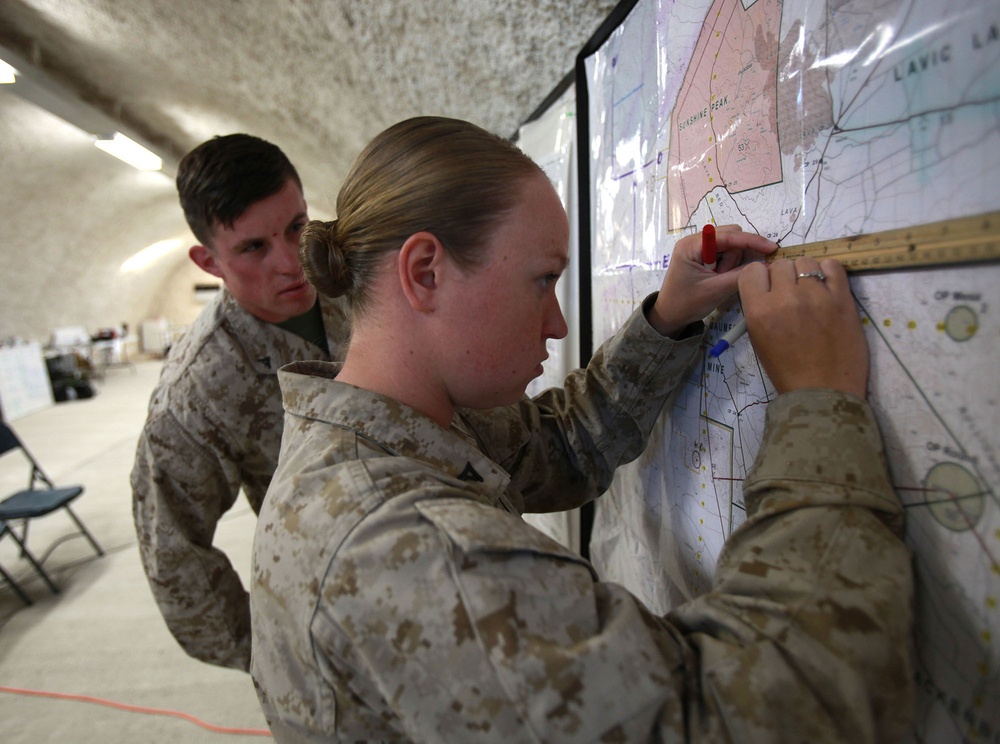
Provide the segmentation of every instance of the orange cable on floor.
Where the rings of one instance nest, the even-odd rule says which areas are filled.
[[[183,712],[136,706],[90,696],[65,693],[52,692],[0,686],[0,692],[13,694],[92,703],[131,712],[180,718],[213,732],[227,734],[235,734],[272,737],[271,732],[266,730],[215,726]]]

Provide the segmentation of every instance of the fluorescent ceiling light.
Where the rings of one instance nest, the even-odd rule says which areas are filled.
[[[0,84],[12,84],[16,82],[16,75],[18,71],[12,66],[0,59]]]
[[[113,133],[115,141],[123,140],[130,143],[134,149],[139,149],[137,143],[132,143],[116,132],[121,125],[117,115],[113,118],[95,105],[83,100],[78,92],[55,80],[42,68],[17,52],[9,48],[0,39],[0,80],[8,66],[13,67],[17,77],[12,93],[74,126],[93,138],[111,141]],[[165,147],[164,154],[154,158],[143,148],[147,161],[134,167],[159,171],[169,178],[176,175],[177,161],[169,147]],[[107,101],[106,106],[118,111],[121,105],[113,101]],[[105,142],[97,142],[99,147],[107,149]],[[0,0],[1,6],[7,0]]]
[[[100,138],[95,141],[95,145],[106,152],[142,171],[159,171],[162,167],[162,159],[142,146],[120,133],[116,132],[113,138]]]

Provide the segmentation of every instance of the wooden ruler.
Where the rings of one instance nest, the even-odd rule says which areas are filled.
[[[975,216],[954,219],[912,227],[809,243],[781,248],[766,260],[812,256],[817,259],[836,258],[849,272],[868,271],[881,271],[916,267],[1000,260],[1000,211]]]

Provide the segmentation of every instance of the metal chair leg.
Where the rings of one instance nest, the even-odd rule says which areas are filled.
[[[26,547],[19,536],[12,530],[8,530],[8,534],[18,543],[21,551],[21,555],[27,559],[33,566],[52,592],[56,594],[61,593],[59,588],[32,553]]]
[[[98,554],[98,555],[104,556],[104,551],[93,536],[73,511],[68,504],[64,507],[78,527],[80,531],[87,539]]]
[[[26,605],[32,605],[33,601],[7,572],[0,566],[0,575],[15,592]]]

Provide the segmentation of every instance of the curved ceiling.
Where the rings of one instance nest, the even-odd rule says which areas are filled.
[[[616,3],[609,0],[284,0],[4,0],[0,5],[0,45],[164,155],[169,167],[193,146],[215,135],[243,130],[279,144],[298,167],[313,217],[329,216],[342,177],[364,144],[388,125],[413,115],[436,114],[467,119],[508,137],[572,69],[576,55]],[[172,179],[162,173],[141,173],[92,147],[93,137],[0,84],[0,191],[4,220],[0,340],[16,337],[46,341],[55,326],[82,325],[90,331],[175,313],[174,323],[190,322],[176,296],[188,293],[199,275],[185,256],[192,239],[180,212]],[[127,261],[151,246],[154,258],[142,268]]]

